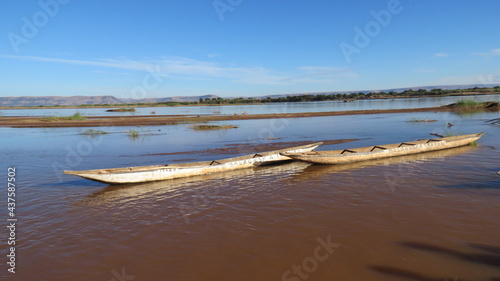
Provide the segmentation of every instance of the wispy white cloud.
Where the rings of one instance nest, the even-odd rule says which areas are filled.
[[[340,79],[355,78],[360,77],[349,69],[344,67],[313,66],[303,66],[297,68],[299,73],[285,78],[284,81],[287,81],[297,83],[317,83],[332,84],[336,82]]]
[[[475,55],[481,56],[486,58],[490,58],[494,56],[500,56],[500,48],[496,49],[494,49],[488,52],[480,52],[472,53]]]
[[[458,85],[477,84],[481,84],[485,85],[490,84],[500,84],[500,73],[491,73],[489,74],[482,74],[463,76],[452,76],[442,77],[438,80],[430,84],[439,85]]]
[[[495,74],[489,73],[491,74],[483,75],[479,75],[478,78],[479,82],[484,85],[493,84],[500,84],[500,74]]]
[[[116,68],[134,70],[143,70],[149,65],[147,64],[130,60],[116,60],[108,59],[91,61],[83,60],[62,59],[56,58],[52,58],[33,56],[28,56],[6,55],[1,55],[0,57],[30,61],[48,62],[68,64],[79,65],[97,66],[104,67]]]
[[[450,56],[450,54],[445,52],[440,52],[442,53],[435,53],[434,56],[439,57],[446,57]]]
[[[434,72],[437,70],[424,67],[420,67],[422,68],[417,68],[416,71],[420,73],[427,73]]]
[[[78,60],[31,56],[0,55],[0,57],[5,58],[41,62],[101,67],[140,71],[148,72],[155,71],[156,75],[167,76],[170,78],[199,79],[228,79],[234,82],[251,84],[270,85],[291,85],[303,83],[333,83],[339,79],[352,78],[357,78],[356,74],[346,68],[338,67],[308,66],[299,67],[294,71],[283,73],[263,67],[240,67],[232,65],[224,65],[216,62],[202,61],[183,57],[165,56],[157,59],[144,61],[108,59],[94,60]]]
[[[93,70],[92,73],[101,74],[108,74],[109,72],[108,71],[98,70]]]

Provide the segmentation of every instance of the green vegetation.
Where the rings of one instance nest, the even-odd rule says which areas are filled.
[[[77,112],[72,115],[68,117],[66,117],[66,120],[84,120],[87,118],[81,114],[83,113]]]
[[[86,120],[86,117],[81,114],[80,112],[77,112],[72,115],[67,117],[62,117],[50,116],[44,117],[40,120],[47,122],[59,121],[64,120],[76,120],[80,121],[82,120]]]
[[[462,134],[454,130],[448,129],[450,130],[446,130],[443,136],[446,137],[458,136]]]
[[[80,134],[85,135],[93,136],[97,135],[108,134],[108,132],[106,132],[98,130],[91,129],[87,129],[87,130]]]
[[[424,122],[435,122],[438,120],[430,119],[424,119],[410,118],[407,122],[423,123]]]
[[[192,127],[195,130],[214,130],[225,129],[238,128],[237,126],[229,125],[208,125],[205,124],[201,125],[196,125]]]
[[[476,146],[479,144],[475,141],[470,143],[469,142],[468,146]]]
[[[464,115],[468,115],[473,114],[484,111],[499,111],[500,109],[500,103],[491,101],[487,102],[481,102],[469,99],[462,99],[455,103],[447,106],[449,108],[456,110],[458,114]]]
[[[139,131],[133,130],[129,130],[127,133],[130,138],[138,138],[140,134],[139,135]]]
[[[500,93],[500,87],[497,87],[491,88],[478,88],[478,87],[466,89],[454,90],[435,89],[428,91],[424,89],[414,90],[407,90],[400,92],[391,91],[387,92],[362,92],[354,93],[336,94],[338,93],[312,95],[308,94],[304,95],[297,95],[273,98],[269,97],[263,99],[248,97],[250,98],[244,98],[242,97],[233,99],[211,98],[200,99],[197,103],[207,105],[236,104],[249,104],[268,103],[291,102],[329,101],[333,101],[337,100],[342,101],[350,101],[368,99],[382,99],[401,98],[424,97],[447,96],[482,94],[493,94]],[[193,104],[197,104],[194,101]]]
[[[460,100],[456,103],[457,107],[466,108],[481,107],[483,104],[484,103],[473,100],[467,99],[463,99],[461,100]]]
[[[113,109],[105,110],[108,112],[134,112],[137,110],[134,108],[116,108],[118,109]]]
[[[161,135],[161,129],[155,130],[146,130],[140,127],[136,130],[130,129],[130,130],[123,133],[126,133],[130,140],[135,140],[139,138],[139,137],[150,136]]]
[[[61,117],[48,116],[46,117],[41,118],[41,121],[48,122],[50,122],[60,120]]]
[[[500,86],[494,87],[477,87],[466,89],[456,89],[450,90],[436,89],[428,90],[424,89],[412,90],[407,90],[399,92],[394,91],[380,92],[369,92],[345,93],[326,93],[314,95],[313,94],[295,95],[280,97],[255,98],[251,97],[247,98],[242,97],[233,99],[217,98],[201,98],[197,101],[189,102],[179,102],[141,103],[111,104],[85,104],[79,105],[76,107],[85,108],[124,107],[145,106],[149,107],[174,106],[212,105],[249,104],[271,103],[292,102],[327,101],[350,101],[372,99],[384,99],[405,98],[428,97],[452,96],[473,95],[500,94]],[[71,106],[58,106],[60,105],[48,106],[41,105],[39,106],[29,106],[25,107],[21,106],[15,108],[52,108],[54,107],[67,108]],[[133,111],[136,110],[132,108],[124,109],[119,108],[120,111]]]

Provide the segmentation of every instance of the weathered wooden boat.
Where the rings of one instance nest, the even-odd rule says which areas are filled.
[[[412,169],[416,163],[426,163],[432,161],[446,161],[445,158],[461,155],[472,152],[480,148],[476,146],[463,146],[459,147],[435,151],[426,152],[415,154],[369,160],[342,164],[340,165],[317,165],[300,161],[296,161],[297,165],[300,162],[306,166],[301,171],[296,173],[292,176],[293,180],[302,181],[306,181],[319,178],[326,175],[330,175],[338,173],[342,174],[348,171],[354,172],[357,170],[372,167],[379,167],[378,171],[387,179],[393,176],[392,174],[385,174],[385,169],[391,167],[399,169],[402,167],[407,167],[404,169]],[[409,175],[418,173],[415,171],[408,171]]]
[[[136,183],[165,180],[228,171],[247,168],[274,163],[282,161],[290,160],[292,159],[280,153],[289,153],[294,154],[308,152],[313,150],[323,143],[320,142],[311,144],[273,151],[253,154],[237,157],[218,160],[199,162],[175,164],[144,166],[78,171],[64,171],[65,174],[80,176],[87,179],[99,182],[111,184],[117,184]]]
[[[318,164],[342,164],[370,160],[421,153],[446,149],[463,146],[467,145],[476,141],[484,134],[478,133],[476,134],[464,135],[421,140],[384,145],[378,145],[367,147],[340,150],[326,151],[315,151],[299,153],[291,153],[287,152],[281,154],[293,159]]]

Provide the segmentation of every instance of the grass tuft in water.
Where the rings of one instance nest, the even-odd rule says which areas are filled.
[[[139,131],[135,130],[129,130],[127,133],[130,138],[135,138],[139,137],[140,134]]]
[[[77,120],[81,121],[82,120],[86,120],[86,117],[81,114],[83,113],[77,112],[70,116],[64,117],[49,116],[41,118],[41,121],[49,122],[67,120]]]
[[[92,129],[88,129],[82,133],[80,134],[85,135],[93,136],[97,135],[108,134],[108,132],[97,130]]]
[[[231,125],[208,125],[205,124],[201,125],[196,125],[192,127],[195,130],[216,130],[225,129],[238,128],[237,126]]]
[[[476,146],[479,144],[475,141],[470,143],[469,142],[468,146]]]
[[[134,112],[137,110],[134,108],[116,108],[118,109],[113,109],[105,110],[108,112]]]
[[[426,122],[435,122],[438,120],[430,119],[425,119],[409,118],[407,122],[421,123]]]
[[[474,101],[476,100],[466,99],[460,99],[456,104],[457,107],[466,108],[476,107],[480,107],[484,104],[482,102]]]
[[[450,137],[457,136],[461,135],[461,133],[455,130],[446,130],[444,134],[442,135],[445,137]]]
[[[67,120],[85,120],[86,118],[82,113],[78,112],[77,112],[72,115],[68,117],[62,117],[65,118]]]

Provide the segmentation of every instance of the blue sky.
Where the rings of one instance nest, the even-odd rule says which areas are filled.
[[[0,56],[0,96],[91,95],[112,95],[124,98],[134,98],[214,94],[225,97],[328,91],[383,89],[402,87],[435,85],[500,83],[500,0],[473,1],[439,0],[353,0],[346,1],[290,0],[189,0],[175,1],[145,0],[141,1],[119,0],[51,0],[29,1],[4,0],[0,2],[1,33]]]

